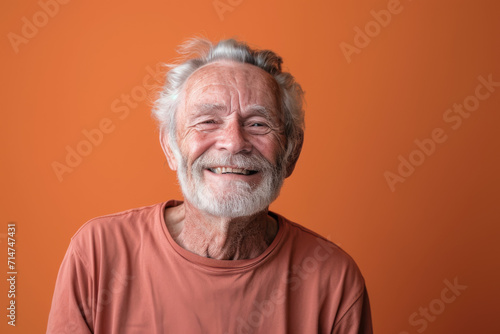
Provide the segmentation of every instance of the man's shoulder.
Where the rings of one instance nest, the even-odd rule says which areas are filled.
[[[289,237],[296,243],[302,244],[308,248],[315,245],[322,246],[323,248],[327,248],[333,252],[339,253],[339,255],[351,258],[349,254],[346,252],[334,242],[330,239],[330,235],[325,237],[318,233],[310,229],[299,223],[290,220],[282,216],[280,216],[284,223],[288,225]]]
[[[360,285],[364,285],[364,280],[358,267],[354,259],[343,249],[331,240],[329,236],[325,237],[314,231],[298,223],[289,220],[281,216],[285,224],[287,224],[289,230],[287,239],[297,257],[301,258],[301,265],[311,269],[316,267],[323,272],[329,272],[335,276],[339,275],[348,277],[348,279],[356,281]]]
[[[134,208],[110,214],[100,216],[90,219],[80,227],[74,235],[73,239],[81,237],[89,234],[102,233],[110,230],[114,231],[129,227],[139,227],[141,222],[142,223],[154,222],[156,213],[159,213],[160,207],[165,203],[160,203],[152,205]]]

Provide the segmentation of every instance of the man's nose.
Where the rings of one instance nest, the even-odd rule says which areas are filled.
[[[245,133],[244,126],[236,118],[225,124],[225,125],[216,146],[218,149],[227,150],[232,154],[241,153],[247,153],[251,151],[252,145],[248,139],[248,135],[249,134]]]

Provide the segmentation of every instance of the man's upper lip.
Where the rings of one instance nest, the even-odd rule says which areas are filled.
[[[213,166],[207,167],[211,169],[218,168],[223,168],[240,169],[244,169],[251,170],[251,168],[244,167],[232,165],[220,165],[216,166]]]
[[[219,166],[215,167],[209,167],[208,169],[213,172],[217,174],[232,173],[240,174],[245,175],[255,174],[257,171],[252,169],[239,167]]]

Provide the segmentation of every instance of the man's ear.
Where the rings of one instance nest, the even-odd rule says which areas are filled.
[[[291,152],[288,165],[287,164],[286,175],[285,177],[288,178],[292,173],[294,169],[301,152],[302,147],[304,138],[303,132],[300,134],[295,147],[294,148],[293,152]]]
[[[165,131],[164,130],[160,130],[159,140],[164,153],[167,159],[168,164],[171,170],[176,171],[177,169],[177,162],[169,143],[169,135],[165,133]]]

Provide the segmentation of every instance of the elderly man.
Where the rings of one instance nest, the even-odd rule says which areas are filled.
[[[155,106],[154,113],[160,124],[160,141],[171,169],[176,171],[184,197],[184,202],[174,200],[93,219],[85,224],[73,237],[58,275],[47,333],[341,333],[372,333],[369,303],[363,278],[353,260],[334,244],[304,227],[268,210],[268,206],[278,195],[285,178],[291,175],[302,147],[304,125],[301,88],[291,75],[281,70],[282,58],[270,51],[254,50],[236,40],[224,40],[213,46],[208,40],[196,39],[184,45],[182,52],[188,56],[180,63],[172,66],[167,76],[166,85]]]

